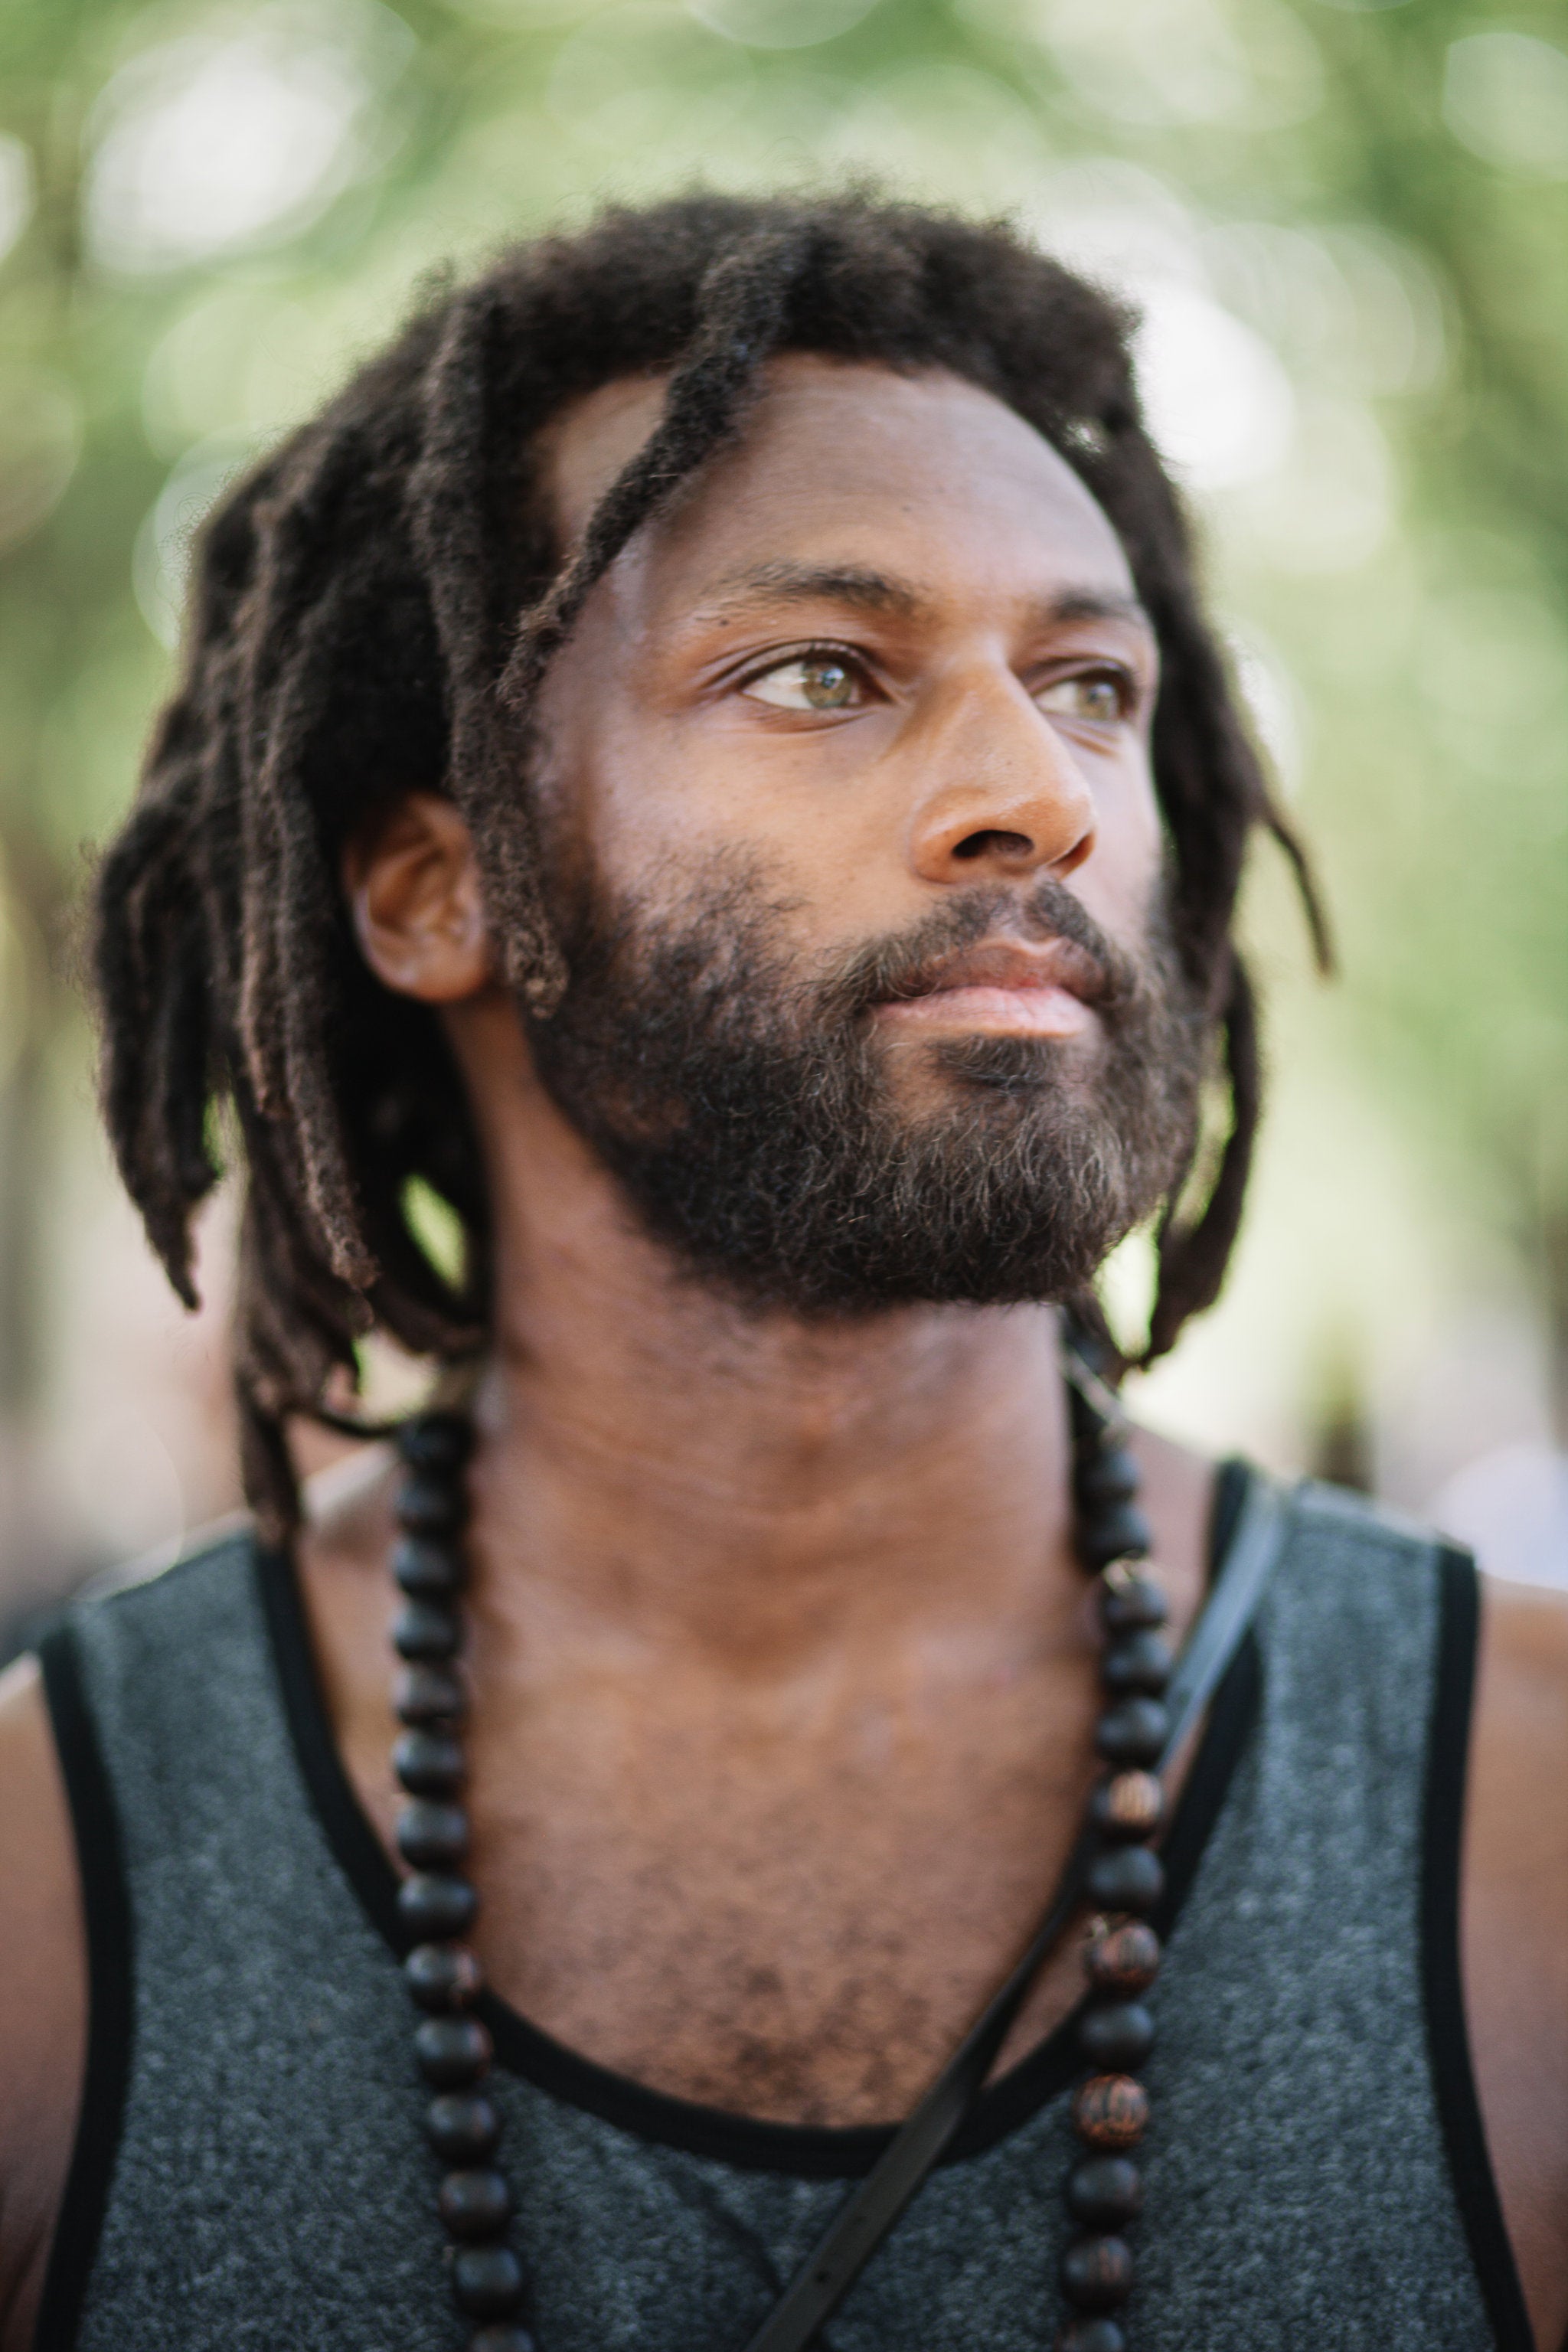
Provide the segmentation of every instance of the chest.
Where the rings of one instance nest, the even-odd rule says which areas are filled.
[[[402,1986],[329,1848],[266,1692],[247,1716],[243,1686],[179,1629],[96,1685],[101,1745],[123,1822],[139,1996],[127,2093],[78,2346],[93,2352],[148,2342],[179,2348],[264,2335],[311,2352],[352,2342],[438,2352],[451,2336]],[[1336,1651],[1309,1748],[1295,1735],[1300,1661],[1283,1644],[1265,1667],[1279,1717],[1224,1718],[1190,1785],[1207,1793],[1159,1994],[1147,2212],[1139,2234],[1138,2342],[1156,2352],[1242,2352],[1261,2343],[1429,2343],[1465,2352],[1521,2339],[1488,2323],[1436,2097],[1416,1935],[1425,1695],[1400,1738],[1398,1618],[1386,1643]],[[495,2075],[538,2340],[550,2352],[736,2352],[843,2193],[793,2140],[763,2147],[742,2124],[694,2142],[689,2116],[661,2117],[560,2053],[549,2061],[518,2034]],[[1055,2275],[1068,2226],[1059,2187],[1073,2158],[1069,2067],[1002,2092],[990,2142],[938,2173],[834,2326],[844,2352],[939,2344],[955,2352],[1043,2352],[1062,2315]],[[1379,1740],[1357,1746],[1353,1726],[1372,1692],[1384,1694]],[[586,1751],[552,1768],[592,1777]],[[1352,1689],[1363,1647],[1368,1685]]]
[[[603,2064],[670,2095],[784,2122],[880,2123],[911,2105],[1028,1937],[1078,1825],[1090,1770],[1093,1676],[1060,1660],[989,1682],[949,1684],[936,1707],[910,1701],[908,1687],[796,1694],[789,1705],[714,1707],[700,1692],[583,1690],[567,1678],[519,1708],[477,1707],[470,1798],[481,1955],[496,1990],[556,2038]],[[1017,2030],[1026,2041],[1077,1995],[1079,1969],[1069,1954]],[[378,1757],[363,1795],[388,1838],[396,1799]]]

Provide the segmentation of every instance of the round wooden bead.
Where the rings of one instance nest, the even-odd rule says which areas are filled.
[[[1152,1543],[1152,1531],[1143,1512],[1129,1501],[1087,1516],[1079,1521],[1075,1538],[1079,1557],[1093,1571],[1097,1572],[1117,1559],[1147,1554]]]
[[[468,1813],[461,1804],[416,1797],[403,1806],[397,1818],[395,1834],[399,1852],[416,1872],[447,1872],[461,1863],[467,1852],[469,1833]]]
[[[1114,1775],[1096,1788],[1091,1798],[1089,1810],[1092,1824],[1106,1839],[1143,1839],[1152,1836],[1160,1826],[1163,1811],[1163,1790],[1158,1778],[1143,1770],[1130,1770]]]
[[[1056,2340],[1057,2352],[1126,2352],[1126,2338],[1121,2327],[1107,2316],[1079,2316],[1070,2321],[1059,2331]]]
[[[413,1795],[436,1798],[448,1798],[462,1787],[466,1776],[465,1757],[459,1742],[449,1734],[424,1729],[407,1729],[395,1742],[392,1759],[395,1771],[404,1789]]]
[[[410,1469],[451,1475],[460,1470],[470,1456],[474,1442],[473,1425],[468,1416],[456,1412],[435,1411],[410,1416],[397,1430],[395,1443],[400,1457]]]
[[[1132,2262],[1131,2249],[1121,2236],[1091,2235],[1071,2242],[1065,2250],[1060,2263],[1060,2279],[1065,2294],[1081,2309],[1096,2313],[1116,2309],[1126,2301],[1132,2285]]]
[[[438,2095],[426,2108],[426,2133],[435,2152],[443,2161],[455,2166],[483,2165],[493,2154],[501,2135],[501,2117],[492,2102],[482,2094]]]
[[[467,1497],[459,1482],[442,1476],[416,1473],[403,1482],[394,1498],[394,1512],[399,1526],[409,1535],[439,1538],[454,1537],[467,1517]]]
[[[1068,2182],[1067,2201],[1075,2219],[1091,2230],[1117,2230],[1138,2216],[1143,2202],[1143,2183],[1137,2167],[1126,2158],[1111,2156],[1091,2158],[1076,2167]]]
[[[505,2175],[491,2167],[452,2170],[442,2180],[437,2198],[439,2216],[451,2235],[462,2241],[475,2241],[497,2235],[510,2218],[513,2204]]]
[[[482,1986],[482,1974],[477,1957],[468,1946],[455,1943],[426,1943],[416,1947],[404,1960],[404,1978],[413,1999],[421,2008],[435,2013],[463,2007],[476,1997]]]
[[[1142,2064],[1152,2050],[1155,2040],[1155,2021],[1150,2011],[1140,2002],[1119,2000],[1095,2003],[1084,2011],[1078,2023],[1078,2042],[1087,2062],[1100,2069],[1124,2072]]]
[[[1089,2146],[1115,2152],[1134,2146],[1143,2135],[1148,2120],[1148,2096],[1142,2084],[1134,2079],[1120,2073],[1095,2075],[1079,2086],[1073,2103],[1073,2123],[1079,2136]]]
[[[1076,1470],[1074,1484],[1079,1508],[1087,1512],[1130,1501],[1138,1492],[1140,1482],[1139,1467],[1127,1446],[1112,1442],[1101,1445],[1088,1453]]]
[[[1111,1635],[1160,1627],[1167,1621],[1169,1611],[1167,1600],[1160,1586],[1149,1577],[1139,1574],[1125,1563],[1117,1563],[1103,1571],[1100,1586],[1100,1613],[1104,1629]]]
[[[392,1564],[395,1581],[409,1596],[430,1600],[450,1599],[460,1591],[466,1580],[466,1560],[460,1546],[426,1538],[404,1536],[395,1547]]]
[[[1170,1729],[1168,1710],[1158,1699],[1135,1696],[1121,1701],[1100,1719],[1095,1735],[1097,1749],[1107,1761],[1118,1765],[1146,1765],[1153,1763],[1161,1754]]]
[[[407,1666],[399,1674],[395,1687],[394,1703],[396,1715],[405,1725],[423,1726],[461,1722],[467,1711],[467,1694],[461,1676],[450,1666],[424,1664]]]
[[[1101,1660],[1101,1676],[1107,1689],[1117,1696],[1142,1693],[1158,1696],[1167,1688],[1173,1667],[1173,1657],[1167,1643],[1156,1631],[1143,1629],[1117,1638],[1107,1649]]]
[[[468,1881],[452,1874],[420,1872],[400,1883],[397,1900],[400,1920],[416,1942],[443,1941],[462,1937],[471,1928],[479,1908],[477,1892]]]
[[[399,1655],[411,1662],[444,1663],[456,1655],[461,1642],[461,1622],[455,1611],[438,1602],[423,1600],[407,1600],[395,1615],[392,1630],[393,1643]]]
[[[1159,1903],[1164,1888],[1165,1874],[1158,1856],[1145,1845],[1112,1845],[1095,1857],[1089,1868],[1086,1883],[1090,1900],[1108,1910],[1142,1915],[1151,1910]]]
[[[530,2331],[519,2326],[501,2323],[482,2328],[468,2339],[468,2352],[537,2352],[535,2338]]]
[[[470,2316],[487,2320],[510,2318],[516,2314],[523,2299],[523,2277],[516,2253],[504,2245],[459,2247],[452,2263],[452,2288],[459,2307]]]
[[[453,2015],[424,2018],[415,2032],[416,2056],[424,2077],[435,2089],[454,2091],[471,2088],[488,2068],[492,2055],[491,2037],[480,2021],[468,2016]]]
[[[1147,1990],[1156,1979],[1163,1957],[1161,1943],[1155,1932],[1141,1920],[1128,1920],[1092,1937],[1084,1958],[1089,1979],[1099,1990],[1131,1996]]]

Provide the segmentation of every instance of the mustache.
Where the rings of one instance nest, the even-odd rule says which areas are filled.
[[[1064,942],[1075,951],[1075,982],[1102,1013],[1114,1015],[1147,995],[1150,978],[1142,962],[1111,939],[1072,891],[1052,877],[1041,877],[1024,895],[1005,888],[978,888],[940,907],[907,930],[866,943],[829,979],[819,1001],[824,1010],[846,1020],[868,1013],[879,1003],[923,995],[938,981],[942,965],[984,940],[1013,939],[1032,944]]]

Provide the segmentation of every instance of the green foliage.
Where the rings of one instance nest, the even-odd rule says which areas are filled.
[[[411,1178],[404,1188],[403,1213],[409,1230],[426,1259],[454,1293],[460,1293],[466,1274],[467,1254],[463,1224],[451,1204],[420,1178]]]
[[[704,179],[733,185],[857,174],[1023,219],[1145,301],[1153,413],[1189,474],[1245,674],[1329,871],[1347,967],[1332,1050],[1356,1057],[1521,1234],[1568,1214],[1562,1099],[1568,1076],[1568,47],[1560,20],[1465,0],[9,0],[0,27],[0,862],[13,902],[7,971],[54,925],[89,844],[121,810],[169,661],[189,530],[228,472],[303,412],[395,321],[425,272],[619,196]],[[29,983],[30,1020],[58,1024],[59,992]]]

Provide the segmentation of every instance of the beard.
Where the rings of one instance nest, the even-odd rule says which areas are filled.
[[[1162,893],[1137,955],[1116,945],[1064,886],[1046,877],[1023,892],[984,887],[957,895],[911,930],[873,941],[836,968],[804,977],[787,944],[788,913],[747,876],[706,887],[672,912],[584,890],[563,929],[570,983],[550,1019],[524,1014],[542,1084],[615,1176],[642,1224],[690,1273],[750,1306],[847,1314],[915,1302],[1019,1303],[1081,1295],[1110,1248],[1157,1208],[1190,1165],[1213,1025],[1172,946]],[[1035,1036],[951,1036],[923,1045],[936,1103],[916,1110],[900,1102],[877,1003],[921,993],[935,966],[985,939],[1071,941],[1099,1017],[1099,1038],[1071,1042]]]

